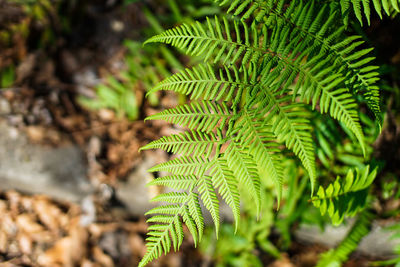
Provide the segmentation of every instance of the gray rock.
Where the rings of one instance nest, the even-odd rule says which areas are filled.
[[[357,252],[374,257],[390,258],[395,256],[393,250],[395,246],[400,244],[400,240],[390,239],[393,233],[383,228],[378,222],[374,222],[370,233],[363,238],[357,249]],[[320,244],[329,247],[335,247],[345,238],[351,227],[354,220],[347,224],[335,227],[333,226],[326,226],[323,232],[319,227],[312,225],[301,225],[299,229],[294,233],[297,240],[307,243]]]
[[[164,153],[159,153],[162,151],[145,151],[143,160],[133,172],[128,176],[127,182],[123,182],[119,183],[116,192],[117,198],[124,203],[127,207],[130,213],[137,216],[143,216],[145,212],[146,212],[153,207],[155,207],[155,203],[151,203],[150,200],[159,193],[157,187],[147,187],[146,184],[154,179],[154,175],[146,170],[152,167],[161,162],[165,161],[166,157]]]
[[[6,115],[10,113],[11,111],[11,107],[9,103],[6,99],[2,98],[0,98],[0,115]]]
[[[0,120],[0,189],[4,190],[9,189],[13,189],[32,194],[45,194],[57,199],[77,202],[81,201],[84,197],[92,191],[92,187],[86,177],[86,170],[84,154],[78,147],[70,145],[54,148],[31,144],[26,136],[20,132],[15,128],[9,126],[4,122]]]

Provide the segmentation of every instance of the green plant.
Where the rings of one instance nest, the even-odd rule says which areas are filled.
[[[294,154],[307,172],[313,193],[317,180],[316,157],[311,118],[316,111],[328,115],[340,122],[344,130],[357,140],[364,155],[369,154],[362,129],[356,97],[364,100],[380,122],[379,93],[377,67],[372,65],[371,48],[364,48],[361,37],[347,35],[342,16],[335,11],[339,6],[339,2],[313,1],[258,0],[240,1],[219,1],[232,14],[206,20],[205,25],[200,22],[182,25],[166,31],[149,39],[147,43],[159,42],[169,44],[192,56],[202,57],[206,63],[189,68],[175,74],[156,85],[152,91],[169,90],[188,95],[192,102],[149,117],[148,119],[162,119],[189,128],[185,133],[163,137],[147,145],[141,149],[160,148],[181,156],[154,167],[149,171],[167,171],[173,174],[155,180],[150,184],[168,186],[179,191],[159,195],[153,200],[170,203],[150,210],[146,215],[154,215],[147,221],[153,223],[148,229],[147,252],[139,266],[145,265],[162,254],[179,248],[183,239],[183,222],[187,226],[196,244],[203,238],[204,220],[200,205],[200,199],[212,215],[217,235],[220,226],[218,194],[232,210],[237,230],[240,218],[240,194],[244,191],[251,195],[258,214],[262,209],[261,188],[273,180],[279,208],[282,192],[284,160]],[[366,169],[362,175],[348,176],[343,186],[338,182],[331,188],[341,190],[340,194],[351,194],[368,186],[375,175]],[[337,195],[333,195],[327,201],[331,210],[329,212],[337,223],[342,219],[342,201],[335,202]],[[321,189],[318,197],[322,198],[321,192],[331,192]],[[354,210],[349,210],[350,215],[354,215]]]
[[[12,64],[0,72],[0,88],[7,88],[11,86],[12,86],[15,81],[15,68]]]
[[[138,107],[136,99],[135,93],[132,89],[132,83],[126,83],[124,84],[114,78],[114,77],[110,76],[107,79],[107,83],[98,85],[96,91],[97,98],[93,99],[81,96],[78,101],[84,106],[91,109],[95,110],[108,108],[116,111],[118,117],[122,117],[126,115],[128,119],[135,120],[138,116]]]
[[[205,230],[204,238],[200,245],[200,249],[214,261],[218,267],[227,266],[263,266],[261,261],[255,253],[258,247],[263,251],[268,253],[276,257],[280,257],[279,251],[268,239],[274,221],[273,200],[273,195],[268,189],[262,189],[263,200],[266,205],[263,206],[262,217],[258,220],[253,219],[257,216],[257,210],[251,205],[246,206],[246,209],[241,220],[241,224],[236,232],[234,227],[230,224],[222,224],[218,239],[216,237],[213,230],[209,227]],[[245,199],[251,203],[251,199],[248,199],[249,196],[244,196]]]
[[[367,200],[369,188],[376,176],[377,170],[370,172],[369,169],[369,165],[363,170],[357,169],[355,175],[351,169],[345,178],[338,177],[335,181],[325,188],[320,186],[316,196],[312,198],[313,205],[320,209],[322,215],[328,213],[331,218],[334,225],[340,224],[343,220],[345,216],[353,216],[363,210],[367,205]]]
[[[138,89],[142,89],[146,92],[150,90],[154,84],[158,83],[163,78],[170,76],[172,71],[184,69],[181,63],[172,52],[165,47],[158,48],[146,46],[142,47],[141,43],[136,41],[127,40],[123,42],[128,51],[124,58],[125,70],[121,71],[116,79],[111,75],[106,78],[104,82],[99,85],[95,88],[96,98],[79,97],[80,103],[87,108],[95,110],[105,108],[109,108],[116,111],[120,117],[126,116],[129,119],[134,120],[138,118],[141,99],[138,99],[134,96]],[[155,16],[149,9],[144,8],[144,14],[150,26],[142,29],[141,33],[148,37],[165,30],[161,24],[174,25],[180,20],[189,21],[193,21],[193,17],[199,17],[212,14],[218,14],[220,8],[212,7],[197,8],[194,1],[176,0],[169,0],[167,6],[172,12],[165,16]],[[148,99],[150,104],[154,106],[158,105],[159,100],[156,94],[148,93]],[[128,5],[137,2],[136,0],[126,0],[123,5]],[[202,2],[211,3],[211,0],[204,0]]]
[[[344,22],[347,26],[349,18],[349,11],[352,7],[354,14],[362,26],[363,23],[363,14],[367,20],[369,26],[370,22],[371,10],[371,5],[369,0],[340,0],[340,4],[342,13],[344,17]],[[391,14],[400,12],[400,7],[399,9],[400,2],[397,0],[372,0],[374,10],[376,11],[380,18],[382,18],[382,8],[387,15],[391,15]]]

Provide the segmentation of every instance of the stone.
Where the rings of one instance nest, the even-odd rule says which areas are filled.
[[[369,234],[362,239],[357,249],[357,252],[366,255],[377,258],[390,258],[394,256],[394,249],[396,245],[400,245],[400,239],[391,239],[393,232],[387,230],[377,221],[372,223],[372,228]],[[349,224],[343,224],[339,226],[335,226],[327,225],[323,232],[318,226],[312,225],[301,225],[295,233],[296,239],[305,243],[315,244],[320,244],[330,248],[335,247],[345,238],[355,220],[349,220]]]
[[[76,202],[80,202],[86,195],[90,194],[93,190],[86,176],[85,156],[83,152],[77,147],[73,145],[64,145],[54,148],[41,145],[31,144],[25,134],[10,126],[5,121],[0,121],[0,189],[3,190],[13,189],[30,194],[46,194],[56,199]]]
[[[137,167],[129,176],[126,182],[121,182],[119,183],[116,191],[117,197],[128,209],[131,214],[138,216],[142,216],[151,208],[155,207],[155,203],[149,201],[158,194],[157,187],[149,187],[145,185],[151,181],[155,178],[153,174],[148,172],[147,170],[152,167],[166,160],[165,153],[159,153],[162,151],[145,151],[143,160]]]

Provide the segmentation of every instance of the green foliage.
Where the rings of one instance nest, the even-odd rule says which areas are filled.
[[[371,0],[373,1],[367,0],[340,0],[341,11],[344,16],[345,24],[348,24],[349,16],[348,18],[350,9],[352,9],[356,17],[362,26],[363,22],[363,15],[367,19],[368,25],[370,25],[371,7],[371,3],[372,1],[374,11],[376,11],[380,18],[382,18],[382,9],[387,15],[391,15],[391,14],[400,12],[399,4],[400,5],[399,0]]]
[[[274,222],[273,199],[273,194],[263,189],[263,201],[265,204],[262,211],[262,216],[259,221],[254,219],[258,212],[254,206],[249,205],[246,211],[241,219],[241,223],[235,235],[235,230],[233,226],[227,223],[222,224],[218,240],[210,227],[206,228],[204,239],[200,245],[200,250],[213,260],[218,267],[229,266],[264,266],[256,252],[259,249],[275,257],[280,257],[280,253],[268,238],[270,234],[271,228]],[[251,198],[247,200],[251,203]]]
[[[358,245],[362,238],[368,234],[370,229],[371,223],[374,216],[367,210],[360,213],[354,224],[345,238],[335,249],[332,249],[322,254],[320,259],[316,267],[340,267],[342,263],[346,261],[351,253],[356,249]]]
[[[258,215],[263,209],[262,189],[273,181],[279,206],[282,195],[284,164],[286,157],[296,156],[306,171],[310,180],[312,192],[317,180],[316,159],[313,137],[314,128],[310,119],[316,111],[340,122],[345,130],[358,141],[364,156],[368,153],[360,121],[356,96],[363,98],[379,120],[380,116],[377,67],[371,65],[370,49],[361,48],[362,42],[358,36],[346,36],[341,16],[329,4],[316,1],[279,0],[265,1],[225,1],[218,1],[236,17],[224,16],[179,26],[161,33],[149,39],[146,43],[159,42],[172,45],[187,54],[202,58],[205,63],[181,71],[160,82],[152,91],[170,90],[190,96],[192,102],[154,115],[148,119],[160,119],[179,124],[189,129],[184,133],[160,138],[141,149],[160,148],[181,156],[154,167],[149,171],[169,171],[172,175],[151,184],[169,185],[182,191],[164,194],[155,199],[168,203],[149,211],[154,216],[148,220],[154,224],[149,228],[148,249],[139,266],[145,265],[162,254],[178,248],[182,241],[182,221],[186,224],[196,244],[202,239],[204,228],[204,217],[200,208],[200,199],[211,214],[216,226],[217,234],[220,227],[217,194],[231,207],[235,223],[235,231],[239,230],[240,210],[240,201],[247,193],[251,198]],[[344,183],[338,181],[326,190],[320,189],[319,194],[321,207],[329,206],[328,212],[333,215],[336,222],[342,221],[343,214],[353,215],[362,208],[357,204],[364,195],[357,193],[369,186],[375,176],[375,171],[370,176],[368,169],[355,175],[349,174]],[[342,198],[353,200],[349,209],[343,209]],[[292,200],[293,206],[299,200],[298,196]]]
[[[197,129],[202,132],[208,133],[218,129],[222,130],[224,128],[220,126],[225,125],[232,116],[230,112],[228,107],[225,102],[219,103],[211,101],[194,101],[186,105],[182,105],[175,108],[169,109],[157,114],[147,117],[146,120],[164,120],[171,123],[181,125],[193,130]]]
[[[254,248],[255,241],[252,235],[252,229],[247,229],[250,231],[245,233],[240,232],[236,233],[234,227],[228,224],[223,224],[220,232],[220,236],[218,240],[215,239],[215,236],[212,230],[207,228],[205,240],[201,244],[201,250],[209,256],[215,263],[215,267],[223,267],[227,266],[232,267],[248,266],[261,267],[263,262],[254,254],[255,246]],[[249,226],[245,223],[248,228]]]
[[[158,48],[149,46],[143,47],[140,42],[126,40],[125,44],[127,51],[124,61],[126,69],[118,74],[117,80],[111,77],[107,77],[106,81],[96,88],[96,99],[90,99],[82,97],[79,99],[83,105],[91,109],[110,108],[116,111],[121,116],[126,116],[130,119],[134,120],[138,118],[138,111],[141,99],[136,99],[135,95],[135,91],[139,89],[146,91],[151,105],[155,106],[159,104],[159,100],[156,94],[148,91],[163,78],[167,77],[174,71],[183,69],[182,65],[173,53],[164,47]],[[196,17],[206,15],[219,13],[219,8],[213,7],[198,8],[196,4],[190,1],[178,0],[169,0],[167,5],[172,12],[168,17],[156,16],[148,9],[144,8],[144,14],[150,26],[149,28],[144,28],[141,33],[147,38],[155,34],[163,31],[163,25],[173,25],[182,20],[193,21],[192,17]],[[136,0],[126,0],[123,5],[128,5],[137,2]],[[210,0],[204,0],[204,2],[213,2]],[[104,95],[109,95],[110,97],[104,98]],[[182,6],[183,11],[177,7]],[[126,88],[121,92],[122,87]]]
[[[308,177],[298,165],[294,160],[286,160],[284,163],[284,169],[283,176],[285,177],[287,190],[284,190],[282,197],[285,203],[278,212],[275,219],[274,225],[280,234],[279,247],[282,251],[288,249],[291,243],[293,226],[299,222],[318,224],[321,225],[322,221],[319,211],[309,204],[307,196],[308,186]]]
[[[15,67],[12,65],[9,66],[0,72],[0,89],[3,88],[7,88],[11,86],[12,86],[15,81]]]
[[[159,59],[153,61],[149,60],[150,54],[154,54],[153,49],[142,49],[140,43],[133,41],[125,41],[125,45],[127,49],[127,54],[124,60],[126,66],[125,70],[119,73],[117,77],[108,76],[103,83],[99,84],[95,89],[96,98],[91,98],[80,96],[78,101],[87,108],[95,110],[107,108],[114,110],[120,118],[125,116],[131,120],[135,120],[139,117],[140,99],[137,99],[136,92],[142,88],[146,91],[150,89],[152,84],[159,82],[160,78],[171,74],[166,65],[173,65],[175,61],[171,58],[166,64]],[[150,104],[157,105],[159,101],[155,94],[148,94]]]
[[[137,119],[138,115],[138,107],[136,99],[135,93],[132,88],[122,83],[111,76],[108,76],[106,84],[101,84],[96,88],[96,92],[97,98],[93,99],[85,97],[80,97],[79,100],[80,103],[87,108],[95,110],[108,108],[116,111],[119,118],[125,115],[130,119],[133,120]]]
[[[391,173],[387,173],[381,180],[380,182],[382,193],[382,198],[385,200],[396,199],[400,199],[400,185],[395,174]],[[400,213],[400,211],[396,210],[392,212],[395,213],[390,215],[395,216]]]
[[[316,195],[312,200],[313,204],[318,208],[323,216],[327,212],[331,218],[334,225],[340,224],[343,220],[345,216],[353,216],[362,210],[367,206],[367,199],[369,188],[376,176],[377,170],[370,172],[369,170],[369,166],[368,166],[362,170],[356,169],[356,175],[351,169],[345,178],[338,178],[332,183],[324,189],[321,185]]]

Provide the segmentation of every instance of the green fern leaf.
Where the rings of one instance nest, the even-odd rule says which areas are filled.
[[[193,193],[189,195],[189,199],[188,204],[187,206],[191,216],[193,219],[196,225],[197,230],[199,235],[199,243],[201,240],[203,235],[204,229],[204,221],[199,201],[199,197],[197,193]]]
[[[181,217],[191,233],[196,245],[201,239],[204,227],[203,219],[197,194],[193,192],[188,193],[184,192],[173,192],[162,194],[152,200],[155,201],[178,203],[179,204],[162,206],[151,209],[146,215],[155,214],[159,214],[149,219],[147,222],[156,223],[148,227],[148,231],[146,241],[147,250],[145,255],[139,264],[139,266],[144,266],[154,259],[160,257],[162,253],[168,253],[173,245],[175,251],[182,245],[183,236],[183,230],[180,218]]]
[[[382,14],[381,10],[382,10],[381,0],[372,0],[373,2],[374,7],[380,18],[382,19]]]
[[[225,159],[220,158],[215,160],[214,165],[210,171],[210,175],[212,178],[212,183],[224,200],[231,209],[235,220],[235,229],[237,230],[240,217],[240,203],[238,187],[238,183],[235,177],[232,172],[229,168]]]
[[[163,206],[158,206],[154,208],[153,208],[147,212],[146,213],[145,215],[161,214],[168,215],[173,215],[178,214],[181,208],[179,205],[165,205]]]
[[[312,103],[313,109],[319,104],[321,113],[329,113],[334,118],[344,123],[354,134],[357,138],[362,149],[365,155],[364,133],[363,135],[360,123],[355,101],[345,88],[339,89],[336,87],[345,79],[338,74],[331,74],[333,67],[324,69],[322,72],[317,69],[321,66],[317,65],[312,68],[311,72],[314,70],[320,72],[317,74],[321,79],[316,79],[308,73],[300,73],[300,78],[301,82],[304,82],[304,86],[300,92],[300,98]],[[311,63],[312,62],[308,62],[307,65]],[[325,77],[322,80],[321,77]]]
[[[210,167],[210,161],[201,157],[192,157],[182,156],[160,164],[153,167],[148,170],[150,172],[166,171],[177,175],[191,175],[202,176]]]
[[[265,16],[267,14],[276,6],[278,1],[276,0],[265,1],[263,0],[248,0],[244,1],[240,0],[215,0],[215,2],[219,2],[220,6],[228,6],[228,13],[232,13],[235,16],[240,16],[242,20],[246,20],[253,16],[256,21],[261,21]],[[281,0],[279,0],[279,2],[284,2]]]
[[[146,120],[163,120],[172,123],[187,127],[191,130],[196,130],[208,133],[216,129],[220,129],[222,130],[232,116],[232,113],[226,103],[226,102],[219,103],[210,101],[204,101],[194,102],[174,108],[166,110],[154,115],[148,117]]]
[[[303,1],[294,0],[289,2],[289,7],[285,8],[284,1],[273,1],[251,0],[245,2],[249,9],[255,11],[260,12],[259,16],[269,16],[267,20],[272,24],[285,24],[285,26],[291,28],[291,36],[298,35],[302,37],[301,41],[302,45],[310,45],[310,51],[314,51],[320,53],[321,58],[327,58],[330,62],[328,66],[333,64],[338,72],[342,72],[346,78],[346,86],[352,89],[355,93],[360,92],[365,96],[369,107],[374,113],[381,125],[379,101],[379,89],[375,84],[378,79],[377,67],[365,66],[373,59],[372,57],[364,58],[357,57],[355,58],[350,57],[346,58],[346,54],[352,55],[359,47],[363,43],[356,40],[360,37],[354,36],[348,37],[344,41],[337,43],[331,43],[343,35],[344,27],[334,27],[337,15],[334,11],[327,11],[327,6],[324,6],[316,12],[315,5],[315,1],[307,1],[305,6]],[[350,6],[350,1],[341,1],[343,9],[348,9]],[[367,12],[370,4],[363,0],[363,5]],[[229,10],[234,10],[238,5],[232,2]],[[221,6],[231,2],[229,1],[222,1]],[[238,15],[241,13],[237,11],[233,14]],[[245,15],[242,19],[248,19]],[[369,50],[360,50],[365,51],[369,52]]]
[[[336,225],[341,223],[345,216],[353,216],[366,207],[367,196],[369,187],[375,178],[377,173],[376,169],[371,172],[369,170],[369,165],[363,170],[356,169],[356,173],[355,175],[351,169],[348,173],[347,176],[343,179],[339,177],[325,189],[321,185],[316,195],[312,200],[313,204],[318,208],[323,216],[327,212],[332,219],[332,223]]]
[[[181,189],[185,189],[190,188],[196,183],[197,179],[195,175],[171,175],[173,176],[168,176],[160,177],[148,183],[147,186],[153,186],[155,185],[160,186],[164,186],[179,190]]]
[[[217,138],[215,134],[211,133],[206,134],[199,131],[194,131],[192,132],[187,132],[179,134],[175,134],[168,136],[161,137],[160,139],[152,142],[141,148],[140,150],[153,149],[159,148],[168,152],[172,152],[176,154],[189,155],[196,157],[204,155],[208,158],[214,150],[215,146],[223,142]]]
[[[196,227],[196,223],[194,219],[192,217],[190,213],[189,208],[185,205],[184,207],[183,220],[192,236],[196,247],[199,241],[199,237],[198,232]]]
[[[241,152],[243,151],[233,140],[227,149],[224,154],[224,156],[230,169],[232,170],[235,176],[238,180],[246,189],[254,199],[258,215],[261,210],[261,194],[260,183],[261,183],[258,170],[257,168],[257,164],[254,160],[251,155]]]
[[[204,205],[210,213],[215,225],[215,230],[218,237],[220,223],[219,206],[219,202],[213,185],[212,182],[212,178],[209,176],[203,176],[199,181],[198,189],[202,200],[204,204]]]
[[[228,62],[232,64],[239,60],[244,64],[248,62],[257,62],[259,57],[266,52],[265,48],[260,41],[264,37],[259,35],[258,31],[254,25],[249,28],[244,22],[233,21],[233,28],[225,17],[222,20],[223,27],[217,16],[213,21],[207,18],[207,26],[197,23],[191,25],[185,24],[166,31],[158,35],[152,37],[145,43],[150,43],[157,42],[169,44],[182,50],[186,53],[193,56],[203,56],[205,61],[209,60],[212,57],[214,57],[213,63],[220,61],[224,64]],[[236,33],[235,37],[232,36],[231,29]],[[244,36],[242,40],[241,32]]]
[[[280,151],[275,148],[277,144],[273,142],[275,136],[270,132],[268,128],[253,119],[256,115],[244,111],[240,120],[237,122],[236,129],[241,129],[238,133],[238,139],[240,146],[246,149],[251,156],[255,159],[257,159],[257,165],[260,173],[266,173],[268,178],[274,180],[278,198],[278,207],[281,199],[283,178],[282,167],[278,154],[274,153]]]
[[[154,259],[160,257],[162,253],[168,253],[171,248],[172,243],[175,250],[179,248],[182,242],[183,238],[183,232],[182,225],[180,221],[179,216],[182,212],[184,206],[186,205],[180,206],[176,205],[176,213],[171,216],[159,216],[152,219],[151,222],[155,222],[155,219],[159,219],[158,224],[151,225],[148,229],[148,238],[147,236],[146,241],[147,250],[145,255],[139,264],[139,266],[144,266],[150,262]],[[163,206],[168,208],[163,210],[162,208],[163,212],[171,208],[171,206]],[[155,212],[157,213],[161,208]]]
[[[363,17],[367,18],[368,26],[370,23],[370,17],[371,13],[370,0],[351,0],[352,9],[358,21],[363,25]],[[392,10],[395,12],[400,12],[399,5],[399,0],[372,0],[375,11],[377,12],[380,18],[382,18],[382,7],[387,15],[391,15],[393,13]],[[342,12],[345,22],[346,26],[348,25],[350,6],[350,0],[340,0],[340,4],[342,8]]]
[[[267,124],[273,125],[271,131],[280,139],[285,142],[286,147],[294,152],[297,157],[301,160],[304,167],[305,167],[309,174],[311,182],[312,192],[316,181],[315,154],[311,132],[311,127],[307,119],[308,113],[303,109],[303,105],[299,103],[288,104],[291,97],[281,97],[280,99],[278,93],[273,94],[266,88],[260,92],[258,98],[254,103],[259,106],[257,113],[268,114],[263,120]]]
[[[197,99],[201,98],[205,100],[225,101],[229,101],[241,92],[247,84],[248,77],[246,75],[239,80],[239,71],[236,67],[232,66],[229,68],[225,66],[219,70],[219,76],[216,75],[212,65],[209,64],[205,65],[201,64],[192,68],[193,69],[188,68],[169,77],[157,84],[150,92],[162,90],[170,90],[190,96],[191,99]]]
[[[185,192],[171,192],[167,193],[161,194],[155,197],[150,201],[155,202],[161,202],[178,203],[182,203],[186,200],[188,199],[188,194]]]

